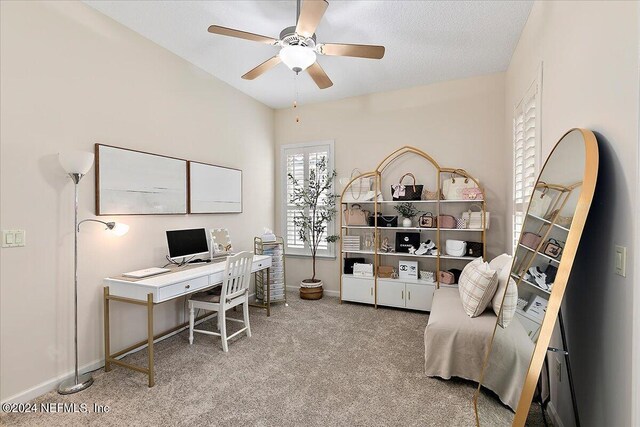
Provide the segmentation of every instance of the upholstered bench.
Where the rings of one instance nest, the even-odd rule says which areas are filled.
[[[492,310],[487,310],[475,318],[468,317],[463,308],[458,288],[450,286],[443,286],[435,290],[431,311],[424,336],[425,344],[425,375],[447,379],[457,377],[479,382],[486,354],[496,323],[497,317]],[[483,385],[497,394],[503,403],[515,410],[534,346],[525,330],[515,317],[506,328],[497,327],[493,351]]]

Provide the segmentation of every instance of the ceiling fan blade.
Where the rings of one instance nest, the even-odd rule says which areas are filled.
[[[247,32],[229,28],[215,25],[211,25],[208,29],[208,32],[221,35],[239,38],[254,41],[272,45],[277,43],[277,40],[273,38]]]
[[[258,77],[267,71],[279,64],[281,60],[279,56],[274,56],[259,65],[248,72],[242,76],[242,79],[248,80],[252,80]]]
[[[320,50],[322,54],[334,56],[345,56],[375,59],[381,59],[385,53],[385,46],[349,44],[333,44],[329,43],[327,44],[322,44]]]
[[[334,85],[325,72],[319,64],[316,62],[306,69],[307,71],[317,85],[321,89],[325,89]]]
[[[303,0],[296,28],[296,33],[305,37],[311,37],[315,32],[328,6],[328,2],[325,0]]]

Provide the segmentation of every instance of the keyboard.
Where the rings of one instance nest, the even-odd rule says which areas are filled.
[[[135,278],[139,279],[164,273],[171,271],[165,268],[152,267],[154,268],[150,268],[129,272],[123,274],[124,277]]]

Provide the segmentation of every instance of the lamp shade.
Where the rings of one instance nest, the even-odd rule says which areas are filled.
[[[310,48],[305,46],[292,45],[286,46],[281,49],[279,54],[280,58],[292,71],[299,72],[306,69],[316,61],[316,53]]]
[[[85,175],[92,167],[94,160],[94,154],[90,152],[74,150],[63,152],[58,154],[59,162],[68,174],[76,174]]]
[[[109,229],[114,235],[118,236],[122,236],[128,232],[130,227],[126,224],[120,223],[114,222],[116,223],[111,223],[109,224],[113,224]]]

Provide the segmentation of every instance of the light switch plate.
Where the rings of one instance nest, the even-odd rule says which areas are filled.
[[[615,256],[614,263],[615,273],[623,277],[626,277],[626,257],[627,249],[628,248],[616,245],[615,248]]]
[[[2,230],[2,247],[5,248],[17,247],[21,247],[25,246],[26,242],[26,234],[25,230]]]

